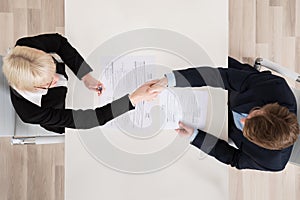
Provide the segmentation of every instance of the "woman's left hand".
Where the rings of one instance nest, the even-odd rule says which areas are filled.
[[[101,82],[97,80],[88,73],[88,74],[85,75],[82,79],[82,80],[87,88],[90,90],[97,92],[98,96],[100,96],[103,92],[105,90],[104,86]]]

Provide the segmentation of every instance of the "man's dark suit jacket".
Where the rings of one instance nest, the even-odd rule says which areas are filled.
[[[232,112],[247,113],[254,107],[261,107],[267,104],[278,102],[279,105],[287,107],[292,112],[297,114],[297,109],[296,100],[291,90],[283,78],[273,75],[269,72],[260,72],[248,65],[242,64],[231,58],[229,58],[228,68],[216,68],[204,67],[192,68],[183,70],[173,71],[176,79],[176,87],[197,87],[206,86],[219,87],[229,91],[229,97],[228,101],[229,111],[229,128],[228,132],[230,137],[238,148],[234,148],[225,141],[198,129],[198,134],[191,144],[199,148],[223,163],[228,164],[239,169],[254,169],[268,171],[279,171],[284,169],[289,159],[293,147],[291,146],[282,150],[269,150],[261,147],[251,142],[244,137],[241,130],[237,129],[234,123]]]
[[[65,109],[65,100],[67,91],[67,87],[55,87],[48,89],[48,93],[42,97],[41,103],[41,107],[37,106],[21,96],[17,91],[10,87],[11,101],[16,111],[19,116],[24,122],[34,124],[39,124],[44,128],[51,131],[59,133],[64,133],[64,127],[70,128],[87,129],[102,125],[114,118],[134,108],[130,102],[128,95],[127,95],[104,106],[95,109],[79,110]],[[59,55],[64,62],[62,63],[56,63],[56,72],[63,75],[67,78],[65,70],[65,64],[71,69],[76,76],[80,79],[92,70],[76,50],[69,43],[67,39],[58,34],[45,34],[32,37],[21,38],[16,42],[16,46],[25,46],[41,50],[47,53],[55,53]]]

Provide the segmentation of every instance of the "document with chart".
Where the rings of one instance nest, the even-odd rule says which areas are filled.
[[[120,127],[128,130],[139,129],[173,129],[178,128],[178,122],[182,121],[191,126],[197,128],[205,128],[208,100],[208,92],[206,91],[189,88],[167,88],[153,101],[139,103],[134,110],[115,119],[105,125],[105,127]],[[105,92],[99,97],[97,97],[96,102],[97,105],[104,105],[124,95],[132,92],[137,88],[146,82],[155,79],[161,78],[165,74],[160,72],[160,67],[154,64],[153,57],[139,56],[133,56],[131,57],[124,57],[113,62],[109,62],[102,73],[101,81],[105,86]]]

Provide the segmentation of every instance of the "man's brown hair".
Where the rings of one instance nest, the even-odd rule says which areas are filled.
[[[288,110],[288,108],[281,106],[277,103],[271,103],[273,104],[268,104],[260,108],[261,113],[245,120],[245,124],[243,129],[243,133],[246,138],[256,144],[264,148],[274,150],[279,150],[288,147],[294,143],[298,139],[299,131],[299,126],[296,115]]]

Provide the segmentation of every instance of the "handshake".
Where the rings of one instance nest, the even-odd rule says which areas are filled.
[[[134,106],[141,102],[142,101],[150,101],[154,100],[157,96],[159,94],[167,87],[168,83],[168,81],[166,77],[163,77],[163,78],[155,80],[150,81],[145,83],[138,88],[131,94],[130,93],[129,98],[131,102]]]

